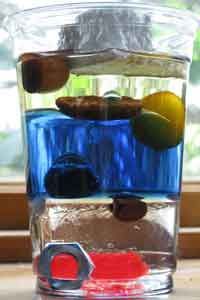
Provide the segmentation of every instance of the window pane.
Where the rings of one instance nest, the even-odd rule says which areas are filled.
[[[14,61],[12,57],[12,45],[4,31],[0,28],[0,97],[1,101],[0,118],[0,180],[2,181],[5,179],[12,180],[17,180],[23,176],[23,165],[22,144],[20,126],[19,102],[17,97],[16,74],[14,66]],[[1,23],[3,19],[7,14],[10,14],[18,10],[18,7],[16,1],[8,2],[10,1],[0,1],[0,8],[1,10],[0,19]]]
[[[22,140],[20,126],[20,113],[19,102],[17,92],[16,77],[12,55],[11,47],[2,30],[0,30],[0,97],[1,101],[0,120],[0,181],[7,180],[24,180],[24,166],[22,146]],[[199,99],[200,91],[200,31],[195,43],[193,60],[190,75],[190,84],[188,88],[187,99],[188,100],[187,107],[188,109],[185,142],[184,165],[184,177],[187,179],[199,179],[200,175],[200,103]],[[46,0],[40,1],[13,0],[12,2],[5,1],[1,1],[0,4],[2,14],[0,17],[2,19],[4,15],[15,11],[20,8],[24,8],[51,3],[61,3],[57,0],[51,1]],[[200,12],[200,5],[199,1],[181,0],[183,1],[167,0],[154,0],[153,2],[161,4],[165,4],[181,8],[188,8]]]
[[[190,84],[188,87],[187,100],[187,123],[185,135],[185,141],[184,164],[184,175],[186,179],[195,180],[200,178],[200,103],[199,99],[200,91],[200,72],[196,72],[197,65],[200,71],[200,56],[199,60],[193,61],[191,68]],[[199,46],[200,48],[200,43]]]
[[[4,103],[1,105],[0,116],[0,177],[15,177],[22,176],[23,168],[23,164],[22,145],[20,127],[19,107],[18,102],[16,84],[12,87],[8,88],[2,88],[0,93],[1,95],[1,101]]]

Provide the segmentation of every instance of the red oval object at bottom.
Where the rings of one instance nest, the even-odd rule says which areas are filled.
[[[143,261],[141,255],[131,251],[126,253],[90,253],[90,256],[95,266],[93,273],[91,275],[92,279],[106,279],[115,280],[120,279],[124,280],[129,279],[135,279],[148,273],[148,268],[147,264]]]

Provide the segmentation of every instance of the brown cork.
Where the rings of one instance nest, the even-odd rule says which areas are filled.
[[[22,70],[22,80],[23,86],[26,91],[30,93],[45,93],[60,89],[67,81],[69,77],[69,71],[65,61],[63,57],[56,55],[48,56],[44,56],[37,54],[28,53],[21,56],[22,64],[21,66]]]

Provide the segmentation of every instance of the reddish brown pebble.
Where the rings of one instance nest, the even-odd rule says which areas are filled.
[[[72,117],[81,119],[98,120],[111,120],[124,119],[128,119],[136,115],[141,109],[141,102],[133,99],[129,97],[123,97],[119,100],[109,100],[105,98],[97,96],[84,96],[82,97],[61,97],[56,100],[56,104],[62,113]]]
[[[22,64],[21,66],[22,70],[22,80],[23,86],[26,91],[30,93],[41,93],[50,92],[58,89],[62,87],[67,81],[69,77],[69,71],[67,67],[63,57],[54,55],[48,56],[43,56],[38,54],[34,54],[28,53],[21,56]]]
[[[134,198],[130,198],[122,199],[118,198],[113,200],[112,211],[113,215],[118,219],[122,221],[137,221],[141,219],[146,215],[147,211],[147,206],[145,202],[141,201],[141,199]]]

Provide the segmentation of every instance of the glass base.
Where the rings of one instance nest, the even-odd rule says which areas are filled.
[[[46,295],[63,296],[67,299],[125,299],[140,299],[141,297],[152,296],[170,293],[173,287],[172,273],[163,273],[161,274],[156,274],[148,275],[143,277],[138,280],[128,280],[124,281],[120,280],[93,280],[88,281],[84,288],[77,290],[61,290],[51,289],[47,282],[42,280],[38,277],[37,284],[37,289],[38,293]]]

